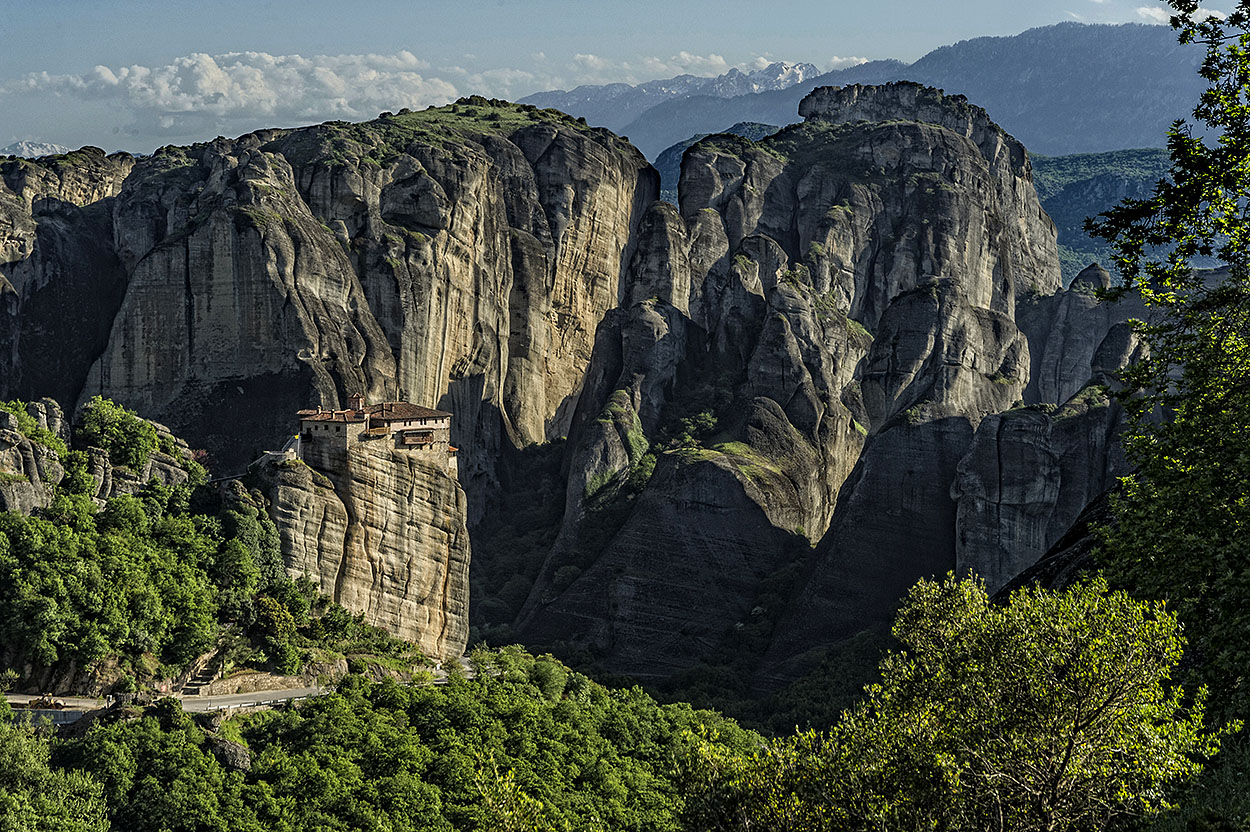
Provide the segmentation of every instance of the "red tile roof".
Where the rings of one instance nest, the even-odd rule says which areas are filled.
[[[364,411],[352,410],[301,410],[297,414],[302,421],[316,421],[350,423],[364,422],[367,416],[375,421],[386,423],[403,420],[426,419],[442,419],[452,417],[451,413],[432,409],[404,402],[386,402],[366,406]]]
[[[297,414],[302,421],[337,422],[342,423],[347,422],[352,423],[365,421],[365,414],[360,411],[330,411],[302,410]]]
[[[381,404],[367,405],[366,410],[373,420],[387,422],[402,420],[427,419],[442,419],[452,417],[451,413],[432,409],[404,402],[386,402]]]

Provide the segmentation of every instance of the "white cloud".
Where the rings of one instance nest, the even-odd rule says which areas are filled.
[[[605,68],[609,65],[606,60],[593,54],[574,54],[573,61],[576,66],[589,70],[600,70]]]
[[[833,56],[829,60],[827,68],[829,70],[841,69],[861,65],[868,62],[867,58],[854,56],[848,57]]]
[[[76,74],[33,73],[7,83],[0,79],[0,112],[12,105],[53,101],[61,113],[79,113],[99,131],[125,132],[132,148],[201,140],[216,135],[237,135],[265,127],[296,126],[334,119],[365,120],[383,111],[441,105],[467,93],[514,99],[542,90],[618,82],[633,84],[680,75],[717,76],[736,66],[746,71],[765,67],[774,60],[767,54],[733,65],[721,54],[681,51],[671,55],[611,58],[589,53],[558,57],[536,51],[521,67],[484,68],[476,59],[436,67],[407,50],[392,54],[276,55],[262,52],[194,53],[157,65],[101,66]],[[855,65],[866,59],[855,57],[833,57],[830,68]]]
[[[1172,15],[1170,10],[1154,7],[1143,6],[1135,8],[1138,16],[1150,22],[1168,24]],[[1198,21],[1213,18],[1224,20],[1228,15],[1221,11],[1213,9],[1200,8],[1189,17]]]
[[[64,95],[94,102],[111,101],[132,113],[134,133],[162,132],[179,134],[208,128],[227,129],[245,122],[241,130],[254,126],[313,122],[333,118],[361,119],[375,116],[379,111],[444,103],[458,96],[457,87],[446,80],[422,74],[430,66],[410,52],[402,51],[392,55],[365,54],[305,57],[254,52],[187,55],[162,66],[98,67],[79,75],[32,74],[0,88],[0,92]]]
[[[1138,16],[1150,22],[1168,24],[1171,16],[1169,12],[1161,8],[1144,6],[1135,8]]]
[[[1074,19],[1079,21],[1084,19],[1083,16],[1078,13],[1068,10],[1070,11],[1065,11],[1065,14]]]

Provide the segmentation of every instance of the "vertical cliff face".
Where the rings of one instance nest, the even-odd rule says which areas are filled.
[[[336,408],[350,391],[378,399],[402,398],[453,411],[461,478],[483,512],[501,452],[568,434],[599,321],[617,305],[642,214],[658,193],[658,176],[628,142],[554,112],[473,97],[445,108],[385,115],[367,124],[330,123],[295,131],[265,131],[185,148],[169,147],[139,161],[86,149],[62,160],[0,162],[0,397],[51,393],[67,407],[99,393],[166,424],[211,452],[217,472],[231,473],[290,434],[289,414],[312,403]],[[293,571],[311,573],[345,605],[442,656],[462,648],[466,638],[468,545],[466,496],[454,478],[396,460],[355,460],[331,492],[290,487],[275,494],[276,511],[292,513],[286,540]],[[306,520],[293,505],[318,506],[319,517],[341,517],[342,537],[310,540],[297,531]]]
[[[0,397],[32,400],[48,395],[71,409],[81,392],[90,364],[103,348],[126,287],[126,274],[113,245],[113,206],[136,160],[124,153],[107,156],[99,149],[88,147],[70,154],[34,162],[22,159],[0,161]]]
[[[312,401],[335,407],[348,390],[453,409],[467,484],[488,487],[503,441],[522,446],[567,434],[597,323],[618,301],[621,277],[642,212],[658,192],[658,180],[639,152],[605,131],[591,129],[557,113],[474,98],[443,109],[388,115],[364,125],[330,124],[294,131],[266,131],[188,148],[166,148],[141,161],[83,155],[81,183],[34,162],[6,163],[0,234],[6,253],[1,396],[22,392],[25,378],[46,379],[67,364],[59,396],[70,402],[99,392],[166,423],[211,450],[220,465],[234,468],[286,433],[285,415]],[[76,292],[82,320],[40,329],[31,323],[55,318],[46,309]],[[40,188],[76,198],[83,206],[62,219],[30,194]],[[73,354],[56,357],[56,338],[76,344]],[[88,286],[80,267],[84,258],[98,264]],[[80,326],[97,338],[76,338],[70,326]],[[227,411],[229,426],[211,414]]]
[[[623,307],[602,326],[570,437],[566,512],[561,533],[519,620],[523,636],[541,642],[574,637],[611,670],[643,675],[672,673],[762,614],[772,619],[778,635],[769,660],[776,668],[812,647],[860,630],[866,614],[887,614],[902,591],[919,576],[956,567],[956,506],[949,489],[980,421],[1020,400],[1029,377],[1029,343],[1014,321],[1017,291],[1049,294],[1060,287],[1054,229],[1037,202],[1024,149],[967,102],[909,85],[812,93],[802,107],[808,121],[757,143],[731,136],[712,137],[687,150],[682,167],[680,212],[654,207],[644,222]],[[820,542],[794,616],[758,603],[762,588],[803,553]],[[625,518],[604,544],[601,520],[625,505]],[[702,409],[712,418],[706,431],[688,429]]]
[[[290,413],[313,404],[337,407],[350,392],[451,410],[461,481],[401,451],[363,443],[320,473],[298,463],[266,463],[264,477],[291,573],[310,575],[342,604],[444,656],[462,649],[466,639],[468,535],[499,493],[497,464],[527,488],[527,460],[540,460],[538,479],[562,478],[562,518],[525,572],[499,617],[535,647],[559,645],[635,677],[666,677],[750,638],[758,684],[791,679],[822,649],[889,616],[903,591],[921,576],[973,570],[997,586],[1037,556],[1124,466],[1115,446],[1123,415],[1089,386],[1114,377],[1139,348],[1125,321],[1138,307],[1101,304],[1092,292],[1108,278],[1093,268],[1062,292],[1054,228],[1037,201],[1026,151],[966,100],[912,84],[815,90],[801,105],[806,121],[759,142],[713,135],[684,154],[680,209],[655,201],[659,179],[627,142],[558,114],[473,98],[445,108],[164,149],[140,161],[85,151],[58,162],[0,162],[0,397],[51,393],[67,403],[103,392],[212,450],[227,474],[291,432]],[[506,560],[507,536],[485,557]]]
[[[468,639],[468,580],[470,552],[465,494],[449,469],[414,452],[396,449],[390,441],[348,443],[339,463],[323,472],[297,460],[270,460],[262,464],[261,474],[273,519],[279,531],[284,560],[291,577],[307,576],[323,591],[348,610],[364,614],[366,621],[416,643],[427,655],[441,659],[461,655]]]

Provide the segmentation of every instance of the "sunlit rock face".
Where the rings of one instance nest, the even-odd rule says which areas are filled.
[[[396,449],[391,442],[352,442],[334,465],[314,468],[297,459],[265,461],[260,469],[270,513],[278,529],[284,561],[291,577],[308,576],[320,590],[350,611],[363,614],[366,621],[416,643],[429,657],[441,658],[461,655],[467,645],[470,547],[465,494],[451,470],[419,452]]]

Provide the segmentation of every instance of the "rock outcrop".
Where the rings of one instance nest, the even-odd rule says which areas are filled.
[[[136,161],[126,153],[107,156],[96,148],[88,147],[65,156],[31,161],[23,159],[0,161],[0,398],[34,399],[47,394],[72,411],[81,393],[89,368],[104,347],[126,287],[126,273],[114,249],[114,202]]]
[[[803,102],[805,122],[757,143],[731,136],[713,136],[686,151],[682,170],[680,214],[661,206],[648,213],[631,267],[627,303],[602,325],[570,435],[565,519],[555,546],[517,622],[530,642],[582,646],[608,670],[639,676],[669,675],[726,643],[754,615],[772,618],[774,637],[760,678],[789,677],[811,647],[852,635],[869,619],[883,619],[915,578],[956,568],[957,507],[950,488],[983,418],[1008,410],[1023,397],[1030,373],[1030,344],[1015,322],[1017,294],[1049,295],[1060,288],[1054,228],[1037,202],[1024,149],[968,102],[911,84],[816,91]],[[761,609],[760,591],[818,543],[789,611]]]
[[[385,443],[352,443],[339,470],[320,471],[297,459],[264,461],[260,471],[272,518],[279,532],[283,559],[291,577],[308,576],[319,589],[345,608],[364,615],[367,622],[414,642],[429,656],[440,659],[461,655],[468,638],[468,578],[470,554],[465,493],[449,470]]]
[[[153,480],[169,488],[189,481],[188,467],[192,454],[186,442],[172,434],[164,425],[152,422],[161,449],[153,450],[140,470],[113,465],[106,450],[85,444],[78,435],[71,435],[69,422],[55,399],[45,398],[26,405],[27,425],[33,424],[38,430],[33,437],[24,432],[18,416],[0,408],[0,510],[29,514],[50,504],[55,486],[61,483],[66,474],[60,451],[71,446],[87,454],[87,470],[94,482],[93,500],[100,508],[113,496],[138,494]]]
[[[1101,369],[1114,371],[1126,364],[1138,344],[1126,325],[1131,318],[1147,318],[1147,310],[1138,297],[1131,295],[1115,303],[1100,301],[1096,291],[1111,287],[1111,278],[1104,268],[1095,263],[1080,272],[1067,291],[1048,295],[1030,295],[1020,305],[1017,318],[1031,345],[1031,363],[1029,383],[1025,391],[1025,403],[1062,403],[1086,386],[1096,373],[1095,363]],[[1126,351],[1120,356],[1098,356],[1104,347],[1109,350],[1120,349]],[[1113,330],[1117,334],[1109,341],[1105,340]]]
[[[50,377],[63,379],[54,396],[67,404],[99,393],[163,422],[207,449],[229,471],[288,433],[287,415],[311,402],[335,407],[350,389],[454,410],[464,479],[470,488],[488,487],[502,442],[521,446],[566,435],[598,322],[619,300],[620,281],[643,210],[658,194],[658,179],[639,152],[606,131],[586,127],[559,113],[475,98],[445,108],[389,115],[363,125],[335,123],[293,131],[264,131],[186,148],[165,148],[139,161],[84,151],[74,155],[79,180],[44,160],[0,162],[0,261],[0,395],[22,395]],[[72,298],[65,315],[50,310]]]
[[[25,434],[18,416],[0,408],[0,510],[28,514],[49,504],[53,495],[53,489],[66,475],[57,451],[38,439]],[[38,428],[48,431],[63,443],[69,438],[67,428],[60,407],[50,398],[28,404],[26,413]]]
[[[1100,302],[1107,275],[1094,267],[1062,291],[1054,227],[1037,200],[1026,150],[965,99],[913,84],[816,89],[800,106],[805,120],[761,141],[712,135],[684,153],[679,209],[655,201],[658,177],[625,141],[561,115],[474,97],[445,108],[164,149],[142,161],[82,151],[78,173],[57,162],[0,161],[0,396],[13,396],[49,377],[63,403],[102,393],[168,423],[230,472],[289,434],[293,412],[311,404],[338,407],[349,392],[451,410],[460,480],[397,449],[362,448],[333,471],[269,459],[262,474],[289,571],[308,575],[342,605],[444,657],[463,649],[467,635],[468,531],[504,500],[496,466],[524,490],[527,459],[543,462],[534,480],[563,481],[560,525],[538,530],[543,546],[491,613],[536,648],[552,647],[639,678],[663,679],[752,638],[749,674],[758,687],[794,678],[828,646],[889,618],[900,596],[920,576],[973,570],[998,587],[1052,546],[1088,501],[1126,469],[1115,442],[1124,417],[1098,390],[1141,350],[1128,324],[1141,305]],[[478,558],[505,564],[512,540],[503,534]]]
[[[112,464],[107,452],[100,448],[88,446],[83,447],[88,456],[88,471],[94,479],[96,489],[93,498],[98,505],[102,506],[111,498],[121,494],[132,495],[139,494],[152,480],[168,488],[188,483],[189,477],[186,464],[192,460],[192,453],[186,441],[173,435],[169,428],[160,423],[148,421],[156,430],[160,447],[167,450],[153,450],[140,470]]]
[[[955,570],[961,574],[975,574],[983,578],[991,594],[1033,565],[1069,529],[1089,502],[1130,471],[1116,440],[1125,420],[1121,409],[1092,387],[1053,413],[1038,407],[1024,407],[989,417],[979,425],[969,451],[959,463],[951,495],[957,504]]]

